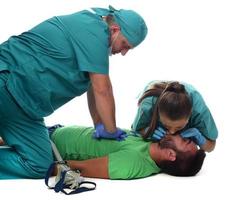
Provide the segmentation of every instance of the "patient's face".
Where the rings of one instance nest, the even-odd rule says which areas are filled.
[[[164,147],[165,148],[171,148],[171,146],[167,146],[174,144],[178,151],[185,152],[191,152],[193,154],[197,152],[198,148],[196,144],[191,140],[189,139],[183,138],[179,135],[166,135],[160,142],[160,146]]]

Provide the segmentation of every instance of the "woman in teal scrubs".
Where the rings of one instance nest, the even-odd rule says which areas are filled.
[[[141,16],[132,10],[119,10],[109,7],[109,9],[93,8],[94,12],[85,10],[69,15],[54,17],[43,22],[30,30],[19,35],[10,37],[8,40],[0,45],[0,136],[3,140],[10,148],[0,148],[0,179],[21,178],[42,178],[53,159],[49,139],[43,118],[48,116],[61,106],[74,98],[87,92],[89,108],[94,124],[98,128],[95,136],[100,137],[116,139],[122,138],[125,133],[121,129],[116,128],[114,99],[112,91],[112,86],[109,77],[109,53],[125,55],[129,49],[133,48],[140,44],[146,36],[147,32],[147,28],[145,23]]]
[[[218,135],[218,131],[213,118],[208,108],[199,92],[191,85],[186,83],[159,81],[151,81],[146,87],[139,101],[137,114],[132,125],[132,128],[136,135],[141,135],[146,140],[160,140],[166,134],[172,134],[179,133],[185,138],[190,138],[200,146],[204,150],[209,152],[213,150],[215,146],[215,142]]]

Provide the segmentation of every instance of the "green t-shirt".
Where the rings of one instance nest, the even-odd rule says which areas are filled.
[[[17,102],[27,114],[34,118],[38,118],[47,116],[61,106],[75,97],[80,95],[87,91],[90,81],[88,72],[92,72],[102,74],[109,74],[109,58],[108,54],[109,38],[109,29],[107,24],[98,16],[86,10],[69,15],[54,17],[43,22],[30,30],[19,35],[10,37],[8,40],[0,45],[0,70],[8,69],[10,73],[7,85],[8,89]]]
[[[192,104],[192,114],[190,118],[188,123],[184,129],[184,130],[190,128],[197,128],[203,135],[209,139],[214,140],[218,137],[218,131],[216,125],[208,107],[206,105],[202,97],[198,91],[191,85],[186,83],[182,83],[185,87],[186,90],[191,98]],[[133,131],[138,135],[140,129],[145,128],[150,124],[151,120],[151,118],[154,106],[157,100],[157,97],[150,96],[152,97],[147,97],[143,100],[138,108],[138,110],[132,126]],[[152,84],[156,83],[156,81],[152,81],[147,85],[142,93],[148,89]],[[160,121],[158,122],[159,126],[163,126],[162,125]]]
[[[52,138],[58,149],[63,159],[68,160],[68,159],[75,160],[84,160],[88,159],[101,157],[108,156],[108,167],[109,175],[110,179],[132,179],[146,177],[156,173],[161,172],[159,168],[153,160],[151,159],[149,151],[151,142],[145,142],[140,138],[129,135],[124,141],[106,140],[108,139],[97,140],[92,138],[93,128],[90,128],[78,126],[67,127],[59,128],[53,133]]]

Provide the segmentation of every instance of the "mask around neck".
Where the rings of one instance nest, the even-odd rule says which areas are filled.
[[[112,51],[113,45],[116,41],[117,37],[118,38],[120,31],[119,31],[111,43],[108,51],[109,51],[109,56],[112,56]]]

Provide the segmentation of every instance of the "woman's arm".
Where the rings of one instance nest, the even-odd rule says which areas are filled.
[[[214,150],[216,143],[216,141],[206,139],[206,141],[204,145],[200,147],[202,148],[200,149],[202,149],[207,152],[210,152]]]
[[[73,170],[77,170],[76,169],[80,170],[82,176],[93,178],[98,178],[109,179],[108,168],[108,157],[106,156],[104,157],[103,157],[92,159],[82,161],[68,160],[67,163],[69,167]]]

